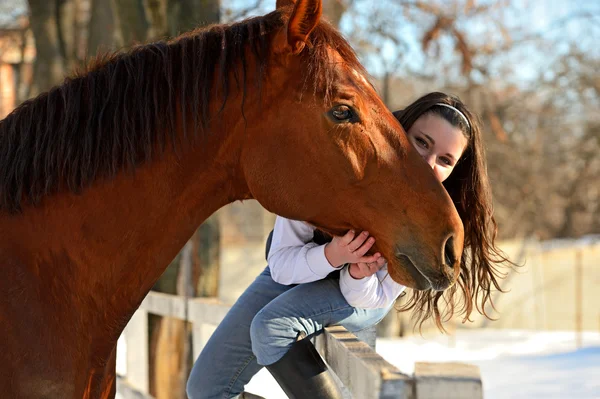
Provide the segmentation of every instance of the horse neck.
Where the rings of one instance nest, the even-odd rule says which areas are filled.
[[[228,121],[191,145],[182,145],[177,154],[171,146],[160,156],[136,169],[134,173],[121,172],[115,178],[99,181],[79,195],[65,192],[47,198],[39,207],[27,208],[21,217],[7,218],[10,230],[16,231],[13,242],[21,248],[17,256],[35,273],[39,273],[39,286],[53,282],[69,288],[62,298],[52,298],[56,308],[63,306],[71,309],[67,314],[75,315],[87,325],[88,334],[98,333],[102,340],[115,341],[124,325],[168,265],[202,222],[221,207],[235,200],[250,197],[238,164],[242,141],[237,137],[242,133],[239,112],[239,103],[233,100],[222,112],[223,121]]]

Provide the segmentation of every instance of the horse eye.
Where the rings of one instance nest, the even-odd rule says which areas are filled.
[[[348,121],[354,118],[354,116],[353,112],[351,108],[345,105],[339,105],[334,107],[333,107],[330,112],[330,113],[336,121],[345,122],[343,121]]]

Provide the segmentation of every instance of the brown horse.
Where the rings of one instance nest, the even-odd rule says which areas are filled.
[[[392,279],[414,288],[442,290],[455,281],[463,240],[462,224],[448,195],[407,140],[401,128],[366,79],[365,72],[347,42],[328,23],[320,21],[321,1],[298,0],[269,14],[228,26],[220,25],[188,33],[172,41],[155,43],[103,58],[59,86],[21,105],[0,123],[0,396],[10,398],[105,398],[115,396],[115,344],[124,327],[162,272],[205,218],[232,201],[254,198],[270,211],[289,218],[305,220],[330,233],[339,235],[348,229],[367,230],[377,237],[377,248],[388,260]]]

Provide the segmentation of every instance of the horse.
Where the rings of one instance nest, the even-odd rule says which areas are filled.
[[[399,123],[382,102],[350,45],[322,16],[321,0],[280,1],[269,14],[226,25],[215,25],[182,34],[174,39],[139,45],[127,51],[100,56],[60,84],[19,106],[0,123],[0,365],[0,393],[7,398],[114,398],[116,341],[147,293],[199,225],[215,211],[233,201],[255,199],[270,212],[311,224],[330,234],[341,234],[350,229],[367,230],[378,239],[374,249],[386,257],[392,279],[415,289],[443,290],[455,282],[463,246],[463,226],[451,199],[406,138]]]

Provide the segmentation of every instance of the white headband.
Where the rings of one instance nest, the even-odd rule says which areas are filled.
[[[446,107],[453,110],[460,115],[466,124],[470,131],[470,128],[471,130],[470,124],[466,116],[460,111],[456,108],[450,105],[443,103],[436,103],[435,105]]]

